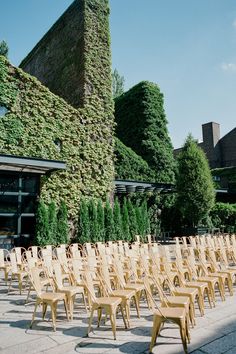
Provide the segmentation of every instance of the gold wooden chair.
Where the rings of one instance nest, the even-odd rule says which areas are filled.
[[[150,299],[151,306],[153,313],[153,321],[152,336],[149,350],[151,353],[156,341],[157,337],[160,333],[161,330],[166,322],[171,322],[178,325],[180,329],[180,333],[183,346],[185,354],[187,351],[187,341],[190,342],[190,335],[188,325],[188,320],[186,314],[185,309],[180,307],[158,307],[155,302],[152,295],[148,278],[144,276],[144,284],[146,292]]]
[[[32,320],[30,326],[30,328],[32,328],[36,313],[38,305],[42,305],[43,312],[42,316],[44,321],[46,313],[48,304],[51,308],[51,310],[52,322],[53,330],[56,331],[57,305],[59,301],[63,301],[66,313],[67,318],[69,321],[69,318],[67,306],[66,296],[64,293],[50,292],[43,292],[42,289],[42,285],[40,279],[40,274],[43,270],[36,267],[35,267],[30,270],[29,275],[37,295],[34,311],[32,316]]]
[[[130,310],[131,300],[133,299],[136,309],[138,318],[140,318],[140,316],[139,299],[135,290],[125,289],[112,289],[110,278],[110,276],[108,268],[104,265],[102,265],[100,269],[102,279],[102,283],[105,285],[107,294],[112,297],[120,297],[122,300],[123,307],[125,308],[128,327],[130,327]]]
[[[4,249],[0,249],[0,270],[3,270],[4,274],[4,278],[7,285],[8,277],[9,273],[11,269],[10,260],[10,254],[8,250]]]
[[[76,296],[76,295],[81,294],[82,296],[86,311],[87,311],[87,304],[85,295],[84,288],[83,286],[74,286],[69,284],[65,285],[63,281],[63,275],[61,265],[59,262],[54,262],[52,265],[53,269],[55,285],[56,285],[56,291],[60,293],[64,293],[66,296],[68,306],[71,320],[73,320],[74,304]]]
[[[24,269],[23,271],[21,266],[22,264],[21,260],[19,264],[17,261],[16,254],[15,252],[11,253],[10,253],[10,259],[11,269],[10,267],[11,276],[8,289],[8,292],[10,292],[13,279],[17,278],[18,282],[18,286],[19,288],[20,294],[22,293],[23,285],[23,281],[28,279],[28,274]]]
[[[101,297],[97,298],[94,290],[92,277],[88,270],[87,270],[83,273],[84,277],[84,280],[86,284],[89,295],[91,299],[91,312],[89,320],[88,333],[89,336],[89,332],[90,334],[93,318],[94,312],[97,311],[98,313],[98,328],[100,325],[102,314],[103,309],[107,315],[105,316],[109,316],[111,322],[114,339],[116,339],[116,315],[118,308],[120,308],[125,328],[127,328],[127,324],[125,318],[124,307],[123,309],[122,299],[119,297],[107,297],[109,296]]]

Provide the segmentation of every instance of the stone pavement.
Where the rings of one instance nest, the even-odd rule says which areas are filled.
[[[53,332],[50,321],[41,321],[40,307],[33,329],[28,329],[33,309],[33,302],[25,306],[26,293],[20,296],[18,292],[14,291],[8,295],[1,279],[0,284],[0,354],[43,353],[47,354],[74,353],[94,354],[101,353],[113,354],[122,353],[148,353],[152,323],[152,317],[144,302],[141,306],[141,319],[136,319],[134,311],[131,311],[132,318],[131,329],[125,331],[121,317],[117,321],[117,341],[113,340],[111,329],[109,321],[98,329],[94,326],[89,338],[86,335],[88,316],[79,303],[75,310],[74,321],[66,322],[62,306],[58,309],[57,331]],[[205,317],[200,317],[197,309],[197,326],[191,330],[191,343],[189,347],[189,353],[196,354],[236,354],[236,292],[232,298],[228,294],[224,303],[218,298],[217,305],[215,309],[206,308]],[[171,324],[167,324],[162,331],[153,350],[153,354],[182,354],[183,351],[178,329]]]

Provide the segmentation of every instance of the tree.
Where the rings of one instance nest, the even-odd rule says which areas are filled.
[[[80,204],[79,216],[78,227],[78,234],[77,239],[78,237],[78,242],[82,244],[90,241],[90,224],[88,206],[87,202],[83,197]]]
[[[90,234],[91,242],[95,243],[96,242],[98,241],[98,225],[97,212],[97,208],[94,199],[91,199],[89,205],[89,210],[90,228]]]
[[[107,199],[104,210],[105,228],[105,241],[114,240],[115,240],[114,230],[114,226],[113,213],[112,209],[108,200]]]
[[[118,200],[118,198],[116,198],[114,204],[113,212],[114,224],[114,228],[115,240],[122,240],[124,236],[123,234],[122,221],[121,215],[120,204]]]
[[[144,200],[141,206],[141,210],[143,217],[143,235],[145,236],[149,234],[150,234],[150,221],[148,211],[147,202],[148,201]]]
[[[56,236],[57,232],[57,215],[56,206],[54,202],[51,202],[48,207],[48,213],[49,225],[48,240],[49,244],[57,244]]]
[[[136,214],[135,209],[130,199],[128,199],[127,206],[129,218],[129,225],[130,235],[132,242],[135,238],[135,234],[136,235],[138,231],[137,222]]]
[[[57,222],[56,239],[58,244],[67,244],[68,242],[69,227],[68,224],[68,214],[66,205],[64,201],[62,201],[59,207],[57,214]]]
[[[206,218],[214,205],[215,195],[214,187],[207,159],[203,151],[197,145],[197,144],[190,134],[187,138],[183,148],[178,158],[178,168],[176,188],[177,188],[177,204],[181,212],[189,227],[196,227],[202,219]]]
[[[104,214],[104,210],[101,199],[99,199],[97,206],[97,214],[98,232],[98,241],[105,241],[105,223]]]
[[[113,98],[115,98],[121,95],[124,91],[124,81],[125,81],[123,76],[121,76],[115,68],[112,74],[112,86]]]
[[[131,238],[129,224],[129,217],[127,205],[127,201],[126,198],[124,198],[122,208],[122,227],[123,235],[124,235],[123,239],[127,241],[131,241]]]
[[[6,41],[2,40],[0,43],[0,55],[5,56],[7,59],[8,55],[9,49]]]
[[[45,204],[41,201],[40,201],[38,205],[37,211],[36,214],[36,232],[35,243],[39,246],[44,246],[50,243],[48,241],[49,239],[49,225],[48,214],[48,210]]]

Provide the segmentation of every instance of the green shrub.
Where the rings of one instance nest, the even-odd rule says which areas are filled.
[[[68,243],[69,233],[68,216],[68,213],[66,205],[64,201],[62,201],[59,207],[57,214],[57,235],[56,239],[58,244],[66,244]]]
[[[58,242],[57,238],[56,240],[57,232],[57,215],[56,206],[54,202],[51,202],[48,207],[48,214],[49,226],[49,230],[48,234],[49,238],[48,240],[49,244],[56,245]]]
[[[114,220],[113,217],[113,211],[110,204],[108,200],[107,199],[105,206],[104,212],[105,222],[105,241],[114,240],[115,240]]]
[[[36,231],[35,244],[40,246],[44,246],[48,244],[50,244],[49,239],[49,225],[48,210],[45,204],[41,201],[40,201],[38,205],[37,211],[36,214]]]
[[[126,241],[131,241],[130,228],[130,223],[128,210],[126,197],[125,199],[124,197],[122,208],[122,225],[123,239]]]
[[[122,221],[120,208],[120,204],[117,198],[116,197],[114,204],[113,212],[114,226],[114,236],[115,240],[122,240],[124,237],[123,232]]]
[[[214,227],[222,229],[226,232],[236,232],[236,204],[223,203],[217,202],[219,203],[216,203],[210,214],[212,223]]]
[[[105,226],[104,209],[102,204],[102,200],[101,202],[100,198],[97,204],[97,214],[98,232],[98,241],[100,241],[104,242],[105,240]]]
[[[177,204],[182,215],[190,227],[198,226],[202,219],[205,219],[214,205],[215,199],[215,194],[214,187],[208,163],[205,155],[201,148],[199,148],[195,140],[189,135],[181,152],[178,157],[178,170],[176,187],[177,189]]]
[[[99,239],[98,230],[99,232],[98,226],[97,211],[97,207],[95,202],[94,199],[91,199],[89,203],[89,211],[90,229],[90,241],[94,243],[96,243]]]
[[[78,242],[82,244],[90,241],[90,223],[88,206],[87,202],[83,197],[80,204],[79,215],[78,228],[78,232],[77,237]]]

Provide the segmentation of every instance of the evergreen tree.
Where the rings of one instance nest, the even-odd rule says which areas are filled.
[[[189,226],[197,226],[202,219],[207,217],[214,204],[215,198],[215,194],[214,187],[207,159],[204,153],[194,140],[191,135],[189,135],[178,158],[178,166],[177,183],[176,185],[178,194],[177,199],[178,206],[182,214]]]
[[[114,204],[113,212],[114,224],[114,230],[115,240],[122,240],[124,236],[123,237],[122,226],[122,220],[121,216],[120,205],[118,200],[116,197]]]
[[[68,214],[66,205],[64,201],[62,201],[59,207],[57,214],[57,232],[56,237],[58,245],[59,244],[67,244],[68,242],[69,231],[68,218]]]
[[[108,200],[107,199],[104,210],[105,228],[105,241],[114,240],[115,240],[114,227],[113,213],[112,209]]]
[[[0,55],[5,56],[7,59],[8,55],[9,49],[6,41],[2,40],[0,43]]]
[[[131,238],[129,224],[129,216],[128,212],[127,201],[125,197],[123,201],[122,212],[122,217],[123,235],[123,239],[127,241],[131,241]]]
[[[78,237],[77,235],[78,241],[79,243],[83,244],[90,241],[90,223],[89,216],[88,205],[87,201],[83,198],[81,200],[79,213],[78,230]]]
[[[144,234],[144,222],[142,212],[142,207],[141,207],[138,205],[136,205],[135,210],[137,222],[137,235],[138,235],[142,237]]]
[[[141,210],[143,217],[143,235],[146,236],[146,235],[150,234],[150,221],[148,211],[147,201],[145,200],[144,200],[141,206]]]
[[[129,226],[131,241],[134,241],[135,237],[135,234],[136,236],[138,232],[137,221],[135,209],[131,200],[129,198],[127,204],[127,205],[129,220]]]
[[[53,245],[57,244],[57,238],[56,240],[57,232],[57,215],[56,206],[54,202],[51,202],[48,207],[48,211],[49,227],[49,234],[48,232],[49,237],[48,242]]]
[[[97,211],[97,207],[95,203],[94,199],[91,199],[89,205],[89,210],[90,228],[90,234],[91,242],[95,243],[97,242],[99,237],[98,232],[98,226]]]
[[[112,86],[113,98],[115,98],[121,95],[124,91],[124,77],[120,75],[117,69],[116,68],[112,74]]]
[[[105,223],[104,214],[104,210],[101,199],[99,199],[97,206],[97,214],[98,232],[98,241],[100,241],[104,242],[105,240]]]
[[[44,246],[50,243],[48,241],[49,239],[49,225],[48,214],[48,210],[45,204],[41,201],[40,201],[38,205],[37,211],[36,214],[36,236],[35,241],[36,245],[40,246]]]

